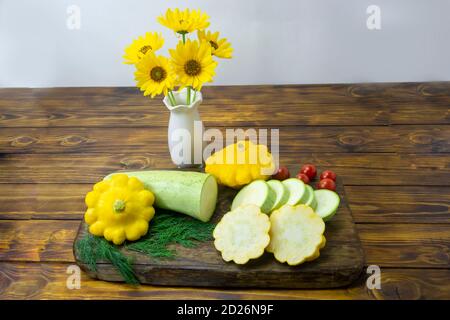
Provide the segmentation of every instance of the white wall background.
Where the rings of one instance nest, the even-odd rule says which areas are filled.
[[[235,50],[233,60],[221,60],[214,84],[261,84],[410,81],[450,80],[450,0],[198,0],[187,1],[137,0],[0,0],[0,87],[96,86],[133,86],[133,67],[122,64],[123,48],[135,37],[149,31],[162,31],[166,39],[166,48],[175,44],[174,35],[156,22],[156,17],[169,7],[200,8],[211,16],[211,29],[218,30],[231,41]],[[381,30],[368,30],[366,9],[373,3],[381,8]],[[67,7],[76,4],[81,10],[81,28],[73,31],[67,28]]]

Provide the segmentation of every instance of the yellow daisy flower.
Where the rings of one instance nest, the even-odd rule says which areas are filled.
[[[156,95],[163,93],[167,96],[168,90],[172,90],[175,84],[175,76],[170,66],[169,59],[162,56],[157,56],[150,50],[136,65],[135,79],[140,90],[144,92],[144,96],[151,95],[152,99]]]
[[[186,86],[192,86],[195,90],[200,90],[203,84],[207,82],[211,82],[213,78],[217,64],[212,58],[210,43],[187,40],[185,44],[180,41],[175,49],[169,49],[172,60],[172,64],[174,68],[174,71],[179,77],[178,81],[180,82],[182,88]]]
[[[141,36],[134,40],[125,50],[125,55],[122,57],[125,59],[124,64],[135,64],[139,62],[145,55],[149,50],[154,52],[161,48],[164,44],[164,40],[161,34],[155,32],[151,33],[152,32],[146,32],[145,36]]]
[[[210,44],[211,48],[212,55],[214,55],[220,58],[228,58],[226,59],[232,58],[232,54],[233,50],[230,43],[228,42],[226,38],[219,39],[219,32],[212,33],[208,30],[207,32],[199,30],[198,33],[198,38],[201,42],[204,41],[208,42]]]
[[[158,22],[164,26],[165,26],[180,34],[186,34],[192,32],[196,30],[201,30],[207,28],[209,25],[209,16],[199,10],[192,10],[186,9],[182,12],[179,8],[173,10],[169,8],[166,12],[165,16],[158,16]]]

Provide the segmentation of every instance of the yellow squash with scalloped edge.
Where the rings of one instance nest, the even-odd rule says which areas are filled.
[[[129,178],[126,174],[116,174],[111,179],[101,181],[95,184],[92,190],[86,196],[85,201],[88,208],[84,217],[86,222],[89,226],[89,232],[97,236],[101,236],[117,245],[122,244],[125,240],[134,241],[146,234],[148,230],[149,222],[153,217],[155,212],[153,205],[155,199],[153,193],[148,190],[144,189],[144,184],[138,179],[134,177]]]
[[[258,145],[248,140],[249,141],[239,141],[236,143],[228,146],[210,156],[206,161],[205,172],[214,175],[219,183],[226,186],[237,189],[257,179],[267,180],[272,174],[275,169],[273,158],[271,154],[268,150],[267,146],[260,144]]]

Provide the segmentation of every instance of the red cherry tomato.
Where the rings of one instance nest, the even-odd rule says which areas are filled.
[[[308,176],[309,179],[312,180],[316,177],[317,171],[315,166],[311,164],[307,164],[303,166],[302,167],[299,173],[302,173]]]
[[[332,171],[330,170],[326,170],[322,172],[320,176],[320,180],[326,179],[330,179],[334,181],[336,181],[336,176],[337,178],[336,174]]]
[[[317,185],[317,189],[327,189],[333,191],[337,190],[336,189],[336,185],[335,183],[332,179],[326,178],[321,180],[320,180]]]
[[[285,167],[281,166],[283,167],[279,167],[276,173],[272,176],[274,180],[275,179],[280,180],[284,180],[290,177],[290,175],[289,170]]]
[[[302,180],[305,184],[309,184],[310,180],[308,176],[306,174],[302,173],[298,173],[296,177],[297,179]]]

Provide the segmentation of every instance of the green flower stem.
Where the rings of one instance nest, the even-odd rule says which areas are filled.
[[[177,104],[176,99],[172,90],[170,92],[171,97],[173,101],[173,104],[176,105]]]
[[[182,33],[182,39],[184,45],[186,41],[186,33]]]
[[[189,105],[191,100],[190,97],[191,99],[190,95],[191,97],[191,89],[189,85],[187,88],[187,105]]]
[[[175,106],[176,105],[176,101],[174,96],[172,90],[169,90],[168,93],[168,95],[167,95],[169,99],[171,104],[173,105],[171,106]]]

